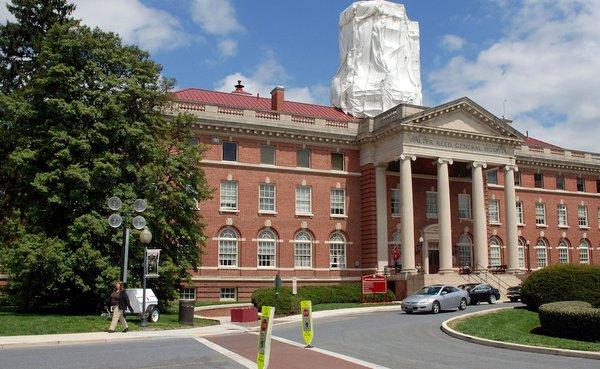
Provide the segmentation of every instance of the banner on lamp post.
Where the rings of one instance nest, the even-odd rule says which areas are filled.
[[[159,277],[158,269],[161,249],[147,249],[147,271],[146,278],[155,278]]]

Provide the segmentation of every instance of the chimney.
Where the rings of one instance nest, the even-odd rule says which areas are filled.
[[[279,111],[283,109],[284,97],[284,93],[285,89],[281,86],[277,86],[270,92],[271,94],[271,109],[274,110]]]

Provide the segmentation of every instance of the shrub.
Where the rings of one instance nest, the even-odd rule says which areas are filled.
[[[531,274],[523,283],[521,291],[521,297],[523,302],[527,305],[528,309],[536,311],[540,305],[553,302],[562,301],[586,301],[590,303],[595,303],[600,300],[600,267],[587,265],[554,265],[539,270]]]
[[[299,300],[297,295],[293,295],[291,287],[281,287],[278,298],[275,293],[275,288],[261,288],[254,291],[251,298],[253,305],[257,307],[260,313],[262,306],[270,306],[275,307],[275,311],[276,315],[289,315],[299,313]]]
[[[581,301],[562,301],[540,305],[538,315],[544,333],[555,336],[570,338],[582,339],[588,341],[600,341],[600,309],[594,308],[590,303]]]

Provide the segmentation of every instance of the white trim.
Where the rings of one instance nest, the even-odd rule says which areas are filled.
[[[209,348],[233,360],[239,364],[247,368],[252,369],[256,369],[256,363],[240,355],[201,337],[194,337],[195,340]]]
[[[341,176],[353,176],[360,177],[361,173],[356,172],[352,172],[332,170],[328,170],[316,169],[300,167],[286,167],[277,165],[273,166],[271,165],[267,166],[258,164],[233,162],[204,159],[200,161],[201,164],[214,165],[221,165],[237,167],[244,168],[251,168],[274,171],[282,171],[299,172],[315,174],[323,174]]]
[[[250,277],[235,277],[213,276],[195,276],[190,279],[196,281],[206,281],[229,282],[262,282],[273,283],[273,278],[270,276],[264,278]],[[351,281],[361,281],[360,275],[355,277],[346,277],[324,278],[295,278],[299,282],[328,282]],[[292,278],[282,278],[282,282],[292,282]],[[373,271],[377,269],[374,268],[369,270]]]
[[[412,174],[412,178],[423,179],[437,179],[437,175],[417,174]],[[449,177],[449,181],[464,182],[469,183],[473,181],[469,178]],[[400,177],[399,172],[395,171],[388,171],[386,176],[393,176]]]
[[[550,189],[538,188],[523,187],[515,186],[516,191],[536,192],[565,195],[586,196],[600,198],[600,193],[580,192],[575,191],[557,190]],[[499,189],[503,189],[504,187],[503,185],[487,184],[487,188]]]
[[[304,267],[288,268],[290,267],[269,267],[268,269],[283,271],[295,271],[299,270],[304,271],[328,271],[332,270],[332,268],[324,268]],[[221,267],[203,266],[198,268],[198,270],[213,270],[226,269],[230,270],[233,269],[245,271],[255,271],[259,269],[265,269],[265,267]],[[333,268],[335,270],[342,269],[346,271],[355,271],[359,272],[366,271],[372,271],[377,269],[375,268]]]

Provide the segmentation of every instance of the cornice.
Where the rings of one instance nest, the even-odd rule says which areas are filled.
[[[517,156],[516,161],[517,165],[534,169],[545,168],[560,169],[577,172],[583,171],[588,172],[596,173],[600,173],[600,163],[596,165],[589,163],[563,161],[544,158],[530,157]]]

